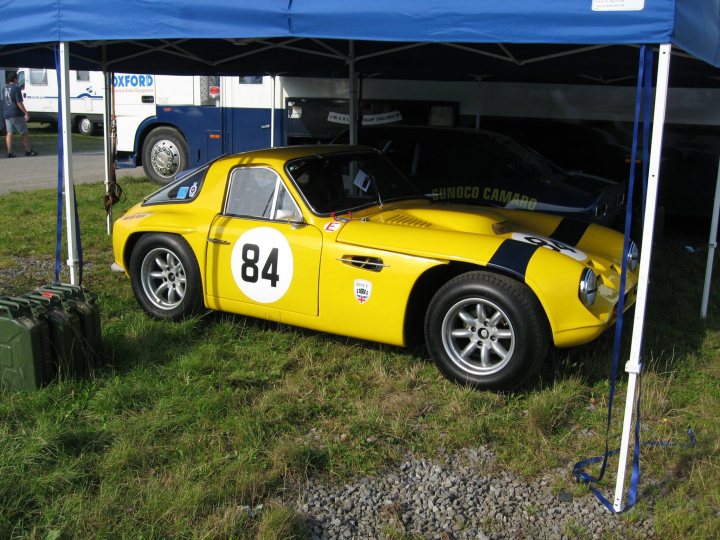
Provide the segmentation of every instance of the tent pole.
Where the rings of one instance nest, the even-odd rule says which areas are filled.
[[[270,147],[273,148],[275,147],[275,124],[276,102],[276,75],[273,74],[271,77],[271,105],[270,109],[271,113],[270,126]]]
[[[358,137],[357,136],[358,131],[357,120],[357,96],[354,45],[354,40],[349,40],[349,53],[347,61],[349,68],[349,87],[348,92],[349,96],[349,144],[357,144]]]
[[[648,281],[652,250],[652,243],[657,199],[662,141],[665,117],[671,50],[671,44],[664,44],[659,47],[658,68],[655,98],[646,206],[646,213],[644,218],[642,244],[634,322],[631,343],[630,357],[624,368],[628,375],[628,384],[614,503],[614,510],[620,513],[623,509],[623,495],[630,438],[632,430],[632,419],[635,405],[637,380],[642,368],[640,359],[648,288]]]
[[[710,291],[715,249],[717,245],[718,215],[720,212],[720,162],[719,160],[712,217],[710,233],[708,245],[708,255],[707,259],[704,286],[701,309],[701,316],[703,319],[707,318],[707,311]]]
[[[111,124],[112,120],[111,116],[112,106],[111,102],[113,98],[112,89],[112,74],[107,72],[103,72],[104,77],[103,126],[105,169],[105,195],[109,194],[110,190],[110,180],[111,170],[113,166],[112,161]],[[112,232],[112,206],[106,213],[106,231],[109,236]]]
[[[60,41],[60,81],[61,85],[60,94],[62,98],[62,127],[63,155],[57,158],[63,160],[64,182],[64,192],[68,256],[67,264],[69,267],[71,284],[75,285],[79,283],[78,266],[79,268],[78,250],[76,239],[77,224],[75,218],[75,201],[72,154],[71,123],[69,88],[69,43]]]

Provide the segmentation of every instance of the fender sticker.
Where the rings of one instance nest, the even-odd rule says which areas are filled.
[[[130,220],[141,219],[149,216],[153,214],[152,213],[146,212],[144,213],[138,213],[126,215],[120,219],[124,220]]]
[[[587,255],[578,249],[565,244],[557,240],[529,233],[512,233],[512,239],[517,241],[529,243],[539,247],[552,250],[562,254],[580,262],[587,260]]]
[[[372,291],[372,284],[370,281],[357,279],[358,280],[354,280],[354,294],[357,301],[361,304],[366,303],[370,298]]]
[[[335,232],[339,231],[343,224],[342,222],[338,221],[332,221],[327,223],[326,223],[323,228],[326,232]]]

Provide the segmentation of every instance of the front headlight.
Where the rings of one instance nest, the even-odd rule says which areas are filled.
[[[629,246],[627,257],[627,266],[631,271],[635,271],[639,263],[639,250],[637,244],[631,240]]]
[[[579,297],[586,306],[592,306],[595,300],[597,292],[597,278],[594,272],[590,268],[586,268],[582,274],[579,286]]]

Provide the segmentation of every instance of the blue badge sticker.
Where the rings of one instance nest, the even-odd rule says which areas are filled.
[[[183,199],[187,197],[188,191],[189,188],[186,186],[180,187],[177,193],[177,198],[179,199]]]

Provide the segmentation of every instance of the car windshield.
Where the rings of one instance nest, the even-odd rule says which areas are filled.
[[[424,197],[407,179],[404,175],[383,156],[376,151],[329,154],[319,154],[290,161],[286,166],[287,172],[312,210],[317,214],[326,215],[345,212],[393,200]]]
[[[514,168],[519,176],[531,179],[534,178],[540,179],[560,172],[560,168],[551,161],[530,148],[520,144],[513,140],[508,138],[495,138],[494,141],[497,145],[497,158],[506,160],[509,168]]]

